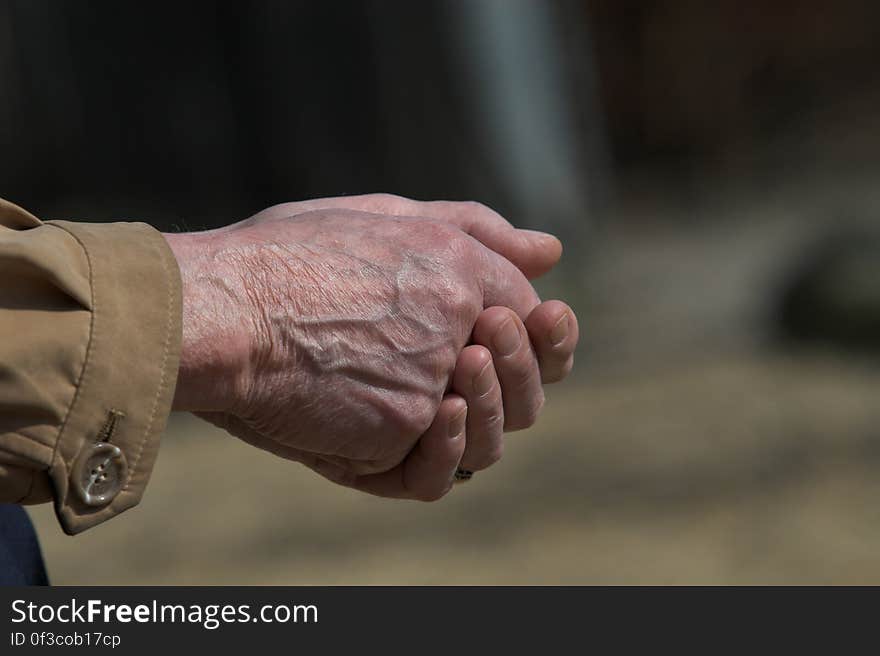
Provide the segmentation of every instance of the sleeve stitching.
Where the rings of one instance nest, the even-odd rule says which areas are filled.
[[[50,223],[45,225],[59,229],[72,237],[80,246],[85,256],[89,269],[89,282],[91,306],[91,312],[89,330],[89,340],[81,372],[76,384],[76,390],[60,428],[54,448],[50,467],[53,467],[58,456],[59,447],[65,433],[70,415],[78,400],[86,379],[86,375],[93,349],[95,320],[98,310],[94,286],[94,273],[93,266],[89,251],[79,237],[59,226]],[[70,469],[70,464],[61,458],[66,470]]]
[[[167,383],[167,362],[170,349],[172,329],[172,323],[174,296],[170,273],[168,267],[169,254],[163,251],[160,252],[167,288],[166,319],[166,331],[161,364],[161,372],[159,384],[155,395],[146,429],[141,439],[137,454],[129,470],[128,476],[123,491],[129,491],[131,481],[139,463],[148,438],[152,430],[159,401]]]

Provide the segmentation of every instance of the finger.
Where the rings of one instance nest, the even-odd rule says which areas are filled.
[[[526,278],[513,264],[503,257],[492,251],[483,247],[482,251],[484,264],[481,276],[483,289],[483,308],[489,308],[495,306],[507,307],[513,310],[523,321],[540,302],[540,298],[532,285]]]
[[[269,215],[281,213],[289,214],[314,210],[340,208],[394,216],[412,216],[439,219],[453,224],[514,264],[529,280],[546,273],[556,265],[562,255],[562,244],[556,237],[547,233],[516,228],[498,213],[483,204],[475,202],[433,201],[423,202],[389,194],[369,194],[365,195],[318,199],[284,204],[263,211]]]
[[[510,309],[503,307],[493,307],[483,311],[477,319],[473,332],[473,342],[490,349],[502,391],[505,430],[517,430],[529,427],[535,422],[544,402],[544,396],[537,359],[532,349],[527,332],[522,322]]]
[[[465,449],[467,406],[464,398],[450,393],[443,400],[432,424],[403,462],[386,472],[355,477],[351,486],[362,491],[380,496],[433,501],[442,497],[451,489],[455,473]]]
[[[579,339],[579,331],[577,319],[570,307],[561,301],[551,300],[538,305],[526,319],[525,326],[529,334],[532,346],[537,355],[543,383],[558,382],[566,377],[572,369],[574,359],[573,355]]]
[[[517,229],[498,213],[483,204],[474,202],[431,201],[423,203],[425,215],[449,221],[478,240],[486,246],[507,259],[520,269],[527,278],[533,279],[547,272],[557,264],[562,254],[562,243],[554,236],[547,233],[529,230]]]
[[[453,376],[453,390],[465,398],[467,405],[467,437],[465,450],[459,466],[464,469],[474,471],[485,469],[501,459],[503,451],[503,438],[504,414],[501,388],[492,360],[491,352],[483,346],[474,345],[464,348],[458,357]]]

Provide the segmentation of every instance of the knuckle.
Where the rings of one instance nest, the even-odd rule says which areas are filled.
[[[363,450],[362,457],[358,459],[359,467],[363,468],[360,474],[380,473],[389,469],[403,461],[412,446],[413,439],[409,434],[395,433],[398,439],[376,441],[372,446]]]
[[[513,417],[509,417],[505,425],[505,430],[512,431],[526,429],[531,427],[536,423],[545,403],[545,398],[542,390],[527,404],[522,406],[519,410]]]
[[[537,382],[539,378],[539,369],[527,349],[521,349],[519,353],[509,356],[511,360],[506,372],[505,388],[510,390],[517,398],[528,399],[529,401],[541,394],[541,389]],[[502,367],[506,364],[502,361],[498,366]]]
[[[504,449],[503,444],[499,443],[499,444],[495,446],[487,453],[486,460],[486,466],[490,466],[495,464],[502,460],[504,455]]]
[[[489,415],[485,420],[485,427],[487,431],[492,434],[498,433],[500,428],[504,427],[504,416],[503,412],[496,412]]]
[[[506,420],[505,429],[508,432],[523,430],[531,427],[532,423],[528,417],[521,416],[514,418],[509,418]]]
[[[373,460],[355,461],[351,462],[350,467],[353,472],[358,475],[371,475],[385,472],[397,465],[402,459],[402,457],[393,457],[380,460]]]
[[[256,216],[271,218],[282,216],[290,216],[297,213],[297,204],[293,202],[283,202],[268,207],[261,211]]]
[[[494,212],[488,206],[481,202],[473,200],[461,201],[461,207],[464,212],[475,214],[485,214]]]
[[[437,300],[445,314],[448,316],[453,316],[476,317],[481,307],[480,299],[471,286],[462,284],[456,281],[449,281],[449,283],[442,286],[442,289],[437,290]]]
[[[571,373],[573,366],[573,358],[569,357],[565,362],[558,366],[547,367],[546,373],[543,374],[542,379],[544,383],[554,383],[562,381]]]
[[[554,383],[559,382],[564,379],[565,375],[561,370],[557,369],[548,370],[542,374],[542,382],[546,384],[550,384]]]
[[[368,194],[365,199],[372,206],[394,214],[410,201],[402,196],[384,192]]]
[[[504,453],[503,443],[499,442],[500,443],[492,445],[485,453],[480,454],[470,468],[474,470],[482,470],[492,466],[502,460]]]
[[[357,474],[353,471],[323,460],[317,457],[314,461],[305,464],[318,473],[332,482],[345,487],[352,487],[357,480]]]
[[[429,235],[434,246],[440,250],[447,252],[455,253],[464,249],[465,234],[453,224],[437,219],[424,219],[420,225],[420,229]]]
[[[539,416],[541,412],[542,412],[546,402],[546,397],[544,393],[543,388],[539,388],[539,394],[536,399],[535,412],[535,420]]]
[[[424,395],[416,395],[406,400],[402,407],[402,411],[397,414],[398,426],[401,432],[408,437],[414,438],[423,434],[431,425],[436,414],[436,405],[433,400]]]
[[[436,413],[436,402],[431,399],[427,393],[407,393],[388,396],[376,397],[371,400],[371,411],[361,416],[360,431],[363,435],[373,436],[375,439],[357,441],[361,445],[356,454],[346,453],[347,456],[378,463],[391,462],[399,462],[431,425]]]
[[[441,488],[434,488],[422,490],[417,493],[415,498],[420,501],[427,503],[436,502],[445,496],[451,488],[451,484]]]

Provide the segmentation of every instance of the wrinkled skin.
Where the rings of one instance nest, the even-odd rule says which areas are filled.
[[[538,364],[523,322],[541,303],[521,269],[533,275],[548,267],[528,254],[506,252],[521,268],[468,232],[501,250],[556,249],[553,238],[531,234],[509,241],[514,231],[499,218],[482,216],[474,228],[462,214],[491,212],[483,207],[422,203],[382,195],[287,204],[273,207],[245,221],[215,231],[166,236],[180,264],[184,288],[184,342],[175,408],[191,410],[255,446],[303,463],[336,482],[383,494],[390,483],[379,475],[401,469],[400,484],[418,490],[401,467],[407,457],[421,459],[408,474],[424,476],[431,457],[446,457],[451,472],[465,451],[464,424],[468,397],[447,394],[461,370],[485,365],[494,355],[489,347],[467,346],[479,321],[514,324],[524,337],[522,375],[514,373],[527,417],[515,429],[532,423],[543,402]],[[494,410],[487,410],[489,423],[503,421],[501,386],[491,371]],[[560,352],[555,379],[565,377],[577,335]],[[452,480],[442,480],[425,493],[412,493],[415,498],[441,496]],[[574,314],[562,304],[565,321],[574,322]],[[487,232],[503,231],[504,245]],[[430,217],[407,215],[413,209]],[[474,363],[460,361],[464,351]],[[445,440],[457,429],[456,442]],[[415,449],[421,438],[424,454]]]

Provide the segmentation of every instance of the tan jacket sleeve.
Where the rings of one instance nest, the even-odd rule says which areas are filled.
[[[144,223],[96,224],[41,220],[0,198],[0,502],[28,504],[53,500],[58,517],[66,533],[76,534],[138,504],[148,481],[172,402],[178,367],[181,332],[180,274],[175,259],[160,233]]]

